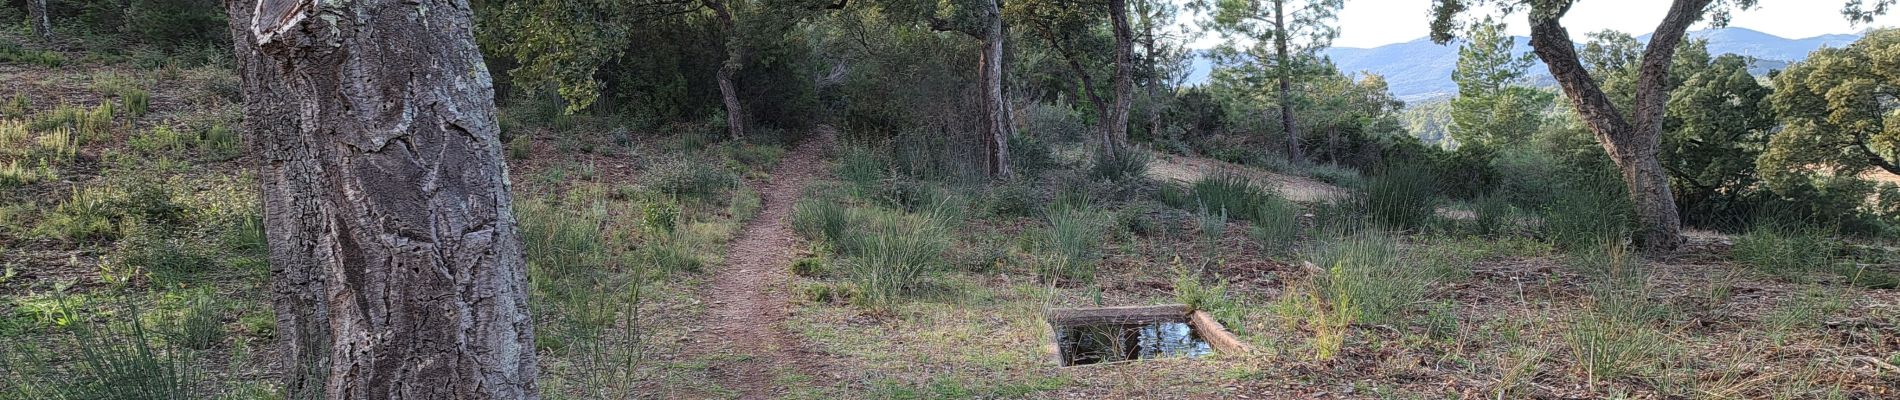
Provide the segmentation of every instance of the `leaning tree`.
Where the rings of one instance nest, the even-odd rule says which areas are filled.
[[[1636,63],[1638,71],[1632,101],[1626,108],[1611,99],[1579,58],[1575,43],[1561,21],[1578,0],[1434,0],[1431,38],[1440,44],[1451,41],[1458,26],[1458,16],[1479,6],[1494,6],[1506,14],[1525,11],[1530,22],[1532,51],[1544,62],[1578,113],[1620,171],[1640,221],[1638,244],[1651,253],[1672,250],[1682,242],[1680,216],[1669,185],[1669,175],[1658,158],[1669,95],[1670,70],[1673,56],[1691,26],[1709,17],[1712,26],[1726,26],[1731,10],[1752,8],[1758,0],[1672,0],[1668,11],[1652,34]],[[1865,22],[1889,9],[1897,0],[1848,0],[1842,12],[1850,21]]]
[[[474,40],[470,5],[465,0],[228,0],[226,5],[245,94],[244,126],[257,158],[283,364],[284,394],[293,399],[392,398],[537,399],[535,354],[523,257],[498,135],[492,84]]]

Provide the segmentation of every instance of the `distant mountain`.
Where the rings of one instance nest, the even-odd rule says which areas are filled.
[[[1437,45],[1425,37],[1411,41],[1372,48],[1332,48],[1325,52],[1341,70],[1349,73],[1368,72],[1384,76],[1394,95],[1409,102],[1452,96],[1458,88],[1450,79],[1458,58],[1457,45]],[[1768,70],[1784,68],[1786,64],[1804,59],[1808,53],[1823,47],[1843,47],[1861,38],[1856,34],[1835,34],[1802,39],[1788,39],[1749,29],[1729,28],[1689,32],[1690,37],[1708,39],[1711,54],[1731,53],[1759,58],[1754,69],[1757,74],[1765,74]],[[1187,83],[1196,84],[1206,82],[1213,63],[1204,56],[1195,60]],[[1526,79],[1537,86],[1554,84],[1545,66],[1540,62],[1531,67]],[[1516,37],[1515,54],[1530,53],[1528,37]],[[1648,34],[1637,38],[1646,42]]]

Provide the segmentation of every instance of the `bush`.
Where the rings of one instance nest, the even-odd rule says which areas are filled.
[[[852,222],[850,214],[846,206],[835,200],[816,197],[810,197],[800,201],[794,206],[792,220],[793,230],[808,239],[822,241],[836,248],[841,245],[846,231]]]
[[[651,175],[650,187],[658,192],[683,198],[707,200],[723,195],[737,187],[740,183],[737,175],[724,167],[685,160],[676,160],[655,166],[649,169]]]
[[[877,188],[885,178],[889,166],[873,150],[863,147],[853,146],[846,149],[839,162],[836,173],[845,182],[851,184],[853,194],[861,198],[865,198],[877,192]]]
[[[1092,279],[1096,265],[1102,257],[1101,247],[1104,240],[1105,217],[1098,213],[1084,208],[1059,210],[1051,213],[1049,217],[1049,241],[1055,256],[1055,264],[1048,266],[1039,272],[1045,277],[1078,279],[1087,280]]]
[[[1019,133],[1011,136],[1007,142],[1010,156],[1010,165],[1014,168],[1014,172],[1020,176],[1033,177],[1050,168],[1056,166],[1057,162],[1048,145],[1041,140],[1034,136],[1023,134]]]
[[[1626,242],[1633,231],[1634,212],[1619,177],[1608,173],[1572,175],[1568,182],[1552,187],[1549,200],[1540,211],[1543,220],[1542,229],[1545,238],[1557,248],[1567,251],[1590,251],[1605,244]]]
[[[1146,151],[1130,148],[1117,151],[1098,151],[1089,170],[1089,176],[1094,179],[1121,182],[1142,178],[1145,173],[1152,158]]]
[[[1366,209],[1374,221],[1395,229],[1409,229],[1421,227],[1434,213],[1434,208],[1436,177],[1424,168],[1416,168],[1392,166],[1385,169],[1384,173],[1373,177],[1368,181],[1364,199]]]
[[[1841,247],[1839,243],[1819,229],[1784,226],[1780,224],[1762,224],[1735,239],[1731,255],[1738,263],[1774,276],[1797,281],[1806,279],[1810,273],[1823,270],[1831,270]]]
[[[1396,238],[1377,231],[1364,231],[1345,235],[1320,244],[1306,258],[1326,272],[1315,278],[1317,295],[1329,304],[1350,304],[1354,320],[1377,324],[1395,323],[1418,304],[1434,281],[1434,276],[1419,268],[1418,263],[1401,256]]]
[[[75,324],[71,335],[58,335],[57,339],[41,341],[11,348],[0,348],[0,379],[6,379],[19,398],[126,400],[195,398],[198,394],[191,387],[198,377],[188,352],[168,345],[145,327],[135,309],[119,318],[103,324],[84,322]],[[60,358],[70,362],[55,363]]]
[[[81,241],[101,239],[114,239],[120,235],[119,220],[122,214],[117,204],[104,190],[96,188],[75,189],[69,198],[55,207],[39,224],[35,229],[35,234],[71,241]]]
[[[1334,164],[1319,164],[1306,167],[1306,174],[1316,180],[1338,186],[1351,188],[1362,187],[1364,183],[1361,174],[1356,170]]]
[[[132,117],[139,117],[145,115],[149,109],[150,103],[150,93],[143,89],[130,88],[117,92],[123,102],[128,115]]]
[[[1025,182],[1018,180],[992,186],[985,196],[984,207],[989,215],[1003,217],[1024,217],[1035,215],[1042,207],[1043,201],[1039,195]]]
[[[869,307],[876,310],[886,310],[895,305],[900,297],[917,289],[927,276],[941,267],[943,254],[948,245],[949,232],[930,216],[910,215],[870,209],[864,215],[860,226],[845,239],[849,257],[840,261],[846,274],[861,293],[860,299]]]
[[[1067,104],[1059,103],[1037,103],[1028,109],[1029,119],[1027,131],[1035,136],[1058,142],[1069,143],[1081,141],[1088,137],[1089,130],[1073,107]]]

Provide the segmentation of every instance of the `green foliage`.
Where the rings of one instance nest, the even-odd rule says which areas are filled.
[[[1543,204],[1539,213],[1543,220],[1543,236],[1555,246],[1566,251],[1585,251],[1595,249],[1606,243],[1620,243],[1629,238],[1633,230],[1634,211],[1630,204],[1623,185],[1617,176],[1605,173],[1571,175],[1570,181],[1549,188],[1549,202]]]
[[[904,295],[919,289],[927,277],[943,267],[942,256],[948,245],[948,232],[934,216],[906,214],[884,211],[880,209],[865,209],[858,221],[859,225],[845,239],[846,257],[839,262],[846,276],[862,294],[859,298],[869,309],[889,311]]]
[[[1822,230],[1790,224],[1765,223],[1761,224],[1735,239],[1731,255],[1740,264],[1777,277],[1799,281],[1806,280],[1815,271],[1832,271],[1841,245]]]
[[[31,110],[31,104],[28,98],[22,93],[15,93],[4,105],[0,105],[0,117],[16,120],[25,120]]]
[[[1306,255],[1307,260],[1324,269],[1325,273],[1315,278],[1316,295],[1327,304],[1348,304],[1354,320],[1377,324],[1397,322],[1417,306],[1435,280],[1431,274],[1418,273],[1418,263],[1401,256],[1396,238],[1384,233],[1375,231],[1362,231],[1345,235],[1319,244]]]
[[[1397,229],[1410,229],[1422,226],[1434,213],[1436,177],[1426,168],[1392,166],[1382,173],[1369,178],[1364,197],[1366,210],[1375,222]]]
[[[1888,56],[1900,43],[1900,29],[1872,31],[1848,47],[1821,49],[1811,54],[1807,60],[1793,65],[1775,77],[1775,92],[1769,96],[1783,128],[1771,138],[1759,161],[1764,180],[1778,192],[1786,192],[1825,172],[1843,176],[1852,176],[1877,167],[1893,172],[1900,169],[1892,165],[1900,162],[1900,117],[1895,115],[1891,98],[1893,77],[1900,72],[1900,61]]]
[[[650,188],[661,193],[677,197],[703,200],[726,194],[739,186],[739,177],[731,171],[721,166],[680,159],[658,165],[649,170],[651,175]]]
[[[121,100],[128,115],[135,118],[145,115],[149,109],[150,105],[150,93],[144,89],[134,88],[128,88],[117,93]]]
[[[184,308],[176,321],[172,341],[189,349],[198,350],[209,349],[223,342],[226,334],[223,324],[223,319],[225,307],[216,296],[216,293],[206,290],[196,290],[186,296]]]
[[[60,53],[49,50],[31,50],[22,48],[12,41],[0,42],[0,64],[22,64],[33,65],[45,68],[57,68],[66,62],[65,56]]]
[[[1575,365],[1589,382],[1610,381],[1630,376],[1643,376],[1658,366],[1672,352],[1671,341],[1664,333],[1639,321],[1633,321],[1599,311],[1591,310],[1576,313],[1566,327],[1564,338],[1575,358]]]
[[[133,135],[127,142],[128,146],[135,150],[146,154],[157,155],[163,155],[172,154],[183,150],[187,144],[186,137],[168,126],[159,126],[142,134]]]
[[[0,349],[0,376],[7,380],[18,398],[54,399],[142,400],[147,399],[182,399],[195,397],[193,386],[199,377],[192,354],[186,350],[160,340],[160,332],[149,331],[135,308],[129,313],[116,316],[106,323],[78,322],[70,325],[70,330],[48,340]],[[63,301],[59,307],[72,311]]]
[[[1671,176],[1671,186],[1686,223],[1707,226],[1736,226],[1735,216],[1744,215],[1761,204],[1758,195],[1760,179],[1756,171],[1756,161],[1767,144],[1769,131],[1776,127],[1773,111],[1767,99],[1771,91],[1749,73],[1749,59],[1730,54],[1719,57],[1702,69],[1676,72],[1671,74],[1692,74],[1671,96],[1665,120],[1661,159]]]
[[[1116,182],[1124,182],[1134,179],[1139,179],[1143,177],[1152,158],[1147,152],[1134,149],[1124,149],[1119,151],[1098,151],[1089,169],[1089,176],[1095,179]]]
[[[1104,241],[1106,218],[1098,212],[1084,208],[1064,208],[1050,212],[1048,237],[1054,254],[1050,265],[1046,265],[1039,273],[1044,277],[1078,279],[1086,281],[1093,279],[1096,267],[1103,255],[1101,248]]]
[[[852,222],[847,207],[834,199],[824,199],[816,197],[809,197],[798,202],[793,208],[792,224],[795,231],[808,239],[828,243],[835,247],[844,244],[845,233]]]
[[[198,141],[198,146],[206,157],[215,161],[223,161],[232,159],[240,156],[242,152],[241,139],[237,132],[223,123],[215,124],[201,132]]]
[[[1028,182],[1019,180],[992,185],[984,198],[984,209],[989,215],[1005,217],[1025,217],[1036,215],[1043,207],[1043,199]]]
[[[1531,54],[1513,54],[1515,39],[1505,32],[1505,24],[1488,17],[1470,27],[1467,39],[1460,47],[1458,65],[1451,77],[1459,86],[1459,94],[1451,103],[1451,135],[1461,146],[1474,145],[1501,147],[1523,142],[1542,126],[1544,111],[1554,99],[1554,93],[1518,85],[1533,62]]]
[[[36,234],[72,241],[80,241],[116,238],[119,234],[119,219],[123,215],[109,194],[104,190],[96,188],[74,189],[68,199],[58,205],[42,219],[34,230]]]

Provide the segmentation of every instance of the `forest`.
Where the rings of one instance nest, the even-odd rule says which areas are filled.
[[[1694,31],[1727,27],[1736,13],[1773,8],[1756,0],[1673,0],[1648,32],[1571,30],[1573,0],[1403,0],[1431,6],[1409,20],[1457,55],[1454,95],[1404,102],[1377,73],[1341,69],[1326,52],[1344,31],[1383,27],[1341,24],[1347,0],[7,0],[0,3],[0,399],[936,399],[1059,398],[1871,399],[1900,397],[1900,33],[1875,23],[1897,0],[1813,0],[1862,32],[1788,63],[1717,51]],[[1511,34],[1528,29],[1528,53]]]

